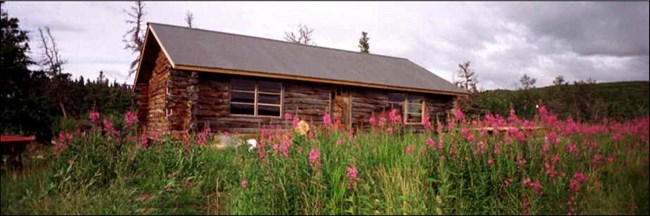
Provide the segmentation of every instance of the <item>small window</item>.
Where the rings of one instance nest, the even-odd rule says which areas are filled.
[[[389,93],[388,96],[388,103],[386,107],[387,110],[396,109],[401,112],[403,108],[403,104],[406,98],[406,94],[400,93]]]
[[[231,113],[234,114],[250,115],[254,115],[254,105],[250,104],[238,104],[232,103],[231,106]]]
[[[231,79],[230,104],[230,113],[237,115],[262,116],[279,117],[281,116],[282,103],[281,105],[282,97],[282,85],[280,82],[248,80],[244,79]]]
[[[234,91],[234,89],[231,93],[231,102],[232,102],[253,103],[255,98],[255,93],[253,92],[242,92]]]
[[[270,106],[258,105],[258,115],[263,116],[280,116],[280,106]]]
[[[405,123],[421,123],[423,108],[424,101],[422,96],[405,94],[403,93],[388,93],[388,103],[386,107],[386,110],[396,109],[399,113],[403,115]]]
[[[281,83],[277,82],[267,81],[259,81],[258,86],[260,92],[274,92],[279,94],[281,91]]]
[[[255,81],[253,80],[236,79],[232,79],[232,89],[235,90],[251,91],[255,91]]]
[[[268,94],[259,93],[258,96],[258,103],[271,104],[275,104],[279,105],[280,103],[281,98],[280,95]]]
[[[422,117],[423,98],[420,96],[411,96],[409,95],[407,102],[406,110],[405,115],[406,113],[406,117],[405,119],[406,123],[421,123]]]

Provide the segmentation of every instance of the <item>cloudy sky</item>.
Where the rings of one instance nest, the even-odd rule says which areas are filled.
[[[197,28],[283,40],[284,32],[294,31],[300,23],[314,29],[313,40],[320,46],[356,51],[361,31],[369,32],[371,53],[407,58],[448,81],[453,81],[459,63],[469,61],[476,72],[480,89],[515,88],[523,73],[537,79],[537,86],[550,85],[556,76],[561,75],[568,81],[592,79],[598,82],[649,80],[649,2],[438,2],[145,2],[145,21],[185,26],[184,16],[190,10],[195,16],[194,25]],[[132,6],[133,2],[8,2],[3,5],[10,17],[19,17],[21,28],[30,31],[33,58],[39,59],[38,27],[49,26],[67,63],[64,67],[64,72],[95,79],[102,69],[108,78],[131,84],[135,76],[127,76],[129,63],[135,57],[130,51],[124,50],[123,35],[129,28],[124,10]]]

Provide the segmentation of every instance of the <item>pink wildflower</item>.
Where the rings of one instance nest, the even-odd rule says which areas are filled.
[[[309,153],[309,160],[312,165],[313,165],[319,161],[320,156],[320,152],[318,150],[312,149],[311,149]]]
[[[527,162],[525,158],[521,156],[518,156],[518,157],[517,161],[518,165],[522,166],[526,164],[526,162]]]
[[[343,146],[344,142],[343,140],[339,138],[337,141],[337,145],[341,146],[342,144]]]
[[[347,167],[347,175],[350,180],[354,180],[352,181],[358,180],[358,171],[356,167]]]
[[[574,155],[578,154],[578,151],[576,146],[572,143],[568,143],[566,149],[567,147],[567,151],[572,154]]]
[[[323,116],[323,122],[325,126],[331,126],[332,124],[332,122],[331,117],[329,113],[325,112]]]
[[[284,119],[287,120],[292,120],[292,116],[291,113],[287,112],[286,112],[284,116]]]
[[[406,154],[411,154],[411,153],[413,149],[413,147],[411,146],[407,146],[406,150]]]
[[[488,164],[491,165],[495,162],[494,161],[492,158],[489,158],[487,161]]]
[[[586,182],[588,180],[586,176],[585,174],[584,176],[584,174],[580,172],[575,172],[577,173],[574,173],[573,179],[574,179],[580,182]]]
[[[536,181],[532,183],[532,187],[535,191],[539,191],[543,190],[544,187],[543,187],[539,181]]]
[[[369,124],[372,126],[376,126],[377,122],[375,117],[374,114],[370,117],[369,122]]]
[[[110,121],[106,119],[104,119],[103,122],[103,128],[106,133],[113,135],[119,135],[119,132],[114,129],[113,127],[113,123]]]
[[[465,120],[464,115],[461,110],[460,108],[458,108],[454,109],[454,111],[455,119],[461,121],[461,122]]]
[[[100,114],[94,110],[93,110],[89,113],[89,117],[91,121],[91,122],[95,122],[98,118],[99,120]]]
[[[126,122],[128,128],[129,126],[129,129],[132,125],[138,121],[137,118],[137,117],[133,112],[129,111],[127,112],[126,112],[124,121]]]
[[[147,148],[149,144],[147,137],[145,133],[144,132],[141,136],[140,145],[139,143],[140,148]]]
[[[66,143],[73,140],[72,139],[71,135],[65,135],[64,133],[60,133],[58,142],[55,144],[54,149],[57,152],[61,151],[61,152],[66,150],[67,148],[67,147]]]
[[[597,156],[596,154],[592,160],[592,163],[597,164],[601,164],[603,161],[603,156],[599,154],[597,154]]]
[[[241,182],[241,187],[243,188],[247,188],[248,186],[248,180],[247,179],[243,179]]]
[[[512,181],[512,178],[506,178],[508,179],[504,180],[504,183],[507,188]]]
[[[427,138],[426,141],[428,146],[433,150],[435,150],[435,147],[436,143],[431,138]]]
[[[285,157],[288,157],[289,155],[289,148],[291,145],[291,143],[290,142],[285,140],[285,142],[284,140],[280,146],[280,150]]]
[[[389,114],[389,118],[391,122],[398,123],[402,121],[402,117],[401,116],[398,112],[397,109],[391,109],[390,113]]]
[[[578,181],[574,179],[572,179],[570,180],[569,189],[572,191],[578,191],[580,189],[580,185]]]
[[[425,130],[431,130],[432,128],[432,126],[429,115],[427,115],[425,114],[422,119],[422,124]]]
[[[529,178],[527,178],[523,180],[522,183],[525,187],[526,186],[530,185],[531,181],[531,179]]]

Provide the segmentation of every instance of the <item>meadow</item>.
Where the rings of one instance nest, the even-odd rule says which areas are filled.
[[[104,116],[92,111],[86,118],[65,122],[57,142],[51,146],[32,146],[24,156],[25,166],[22,170],[3,170],[1,181],[1,214],[8,214],[568,214],[649,214],[649,117],[643,117],[621,122],[607,119],[593,123],[578,122],[571,119],[560,119],[541,106],[532,120],[519,119],[513,110],[508,116],[488,115],[480,119],[467,119],[460,110],[454,110],[445,124],[426,118],[423,124],[425,131],[416,132],[404,126],[400,115],[393,111],[373,116],[368,130],[347,130],[331,120],[328,114],[323,115],[325,126],[306,128],[299,115],[284,115],[289,130],[267,127],[257,136],[258,144],[252,150],[247,144],[236,148],[214,149],[214,135],[238,136],[211,131],[208,127],[184,141],[172,141],[170,137],[158,134],[138,134],[135,113],[128,112],[122,116]],[[489,131],[484,128],[504,128]]]

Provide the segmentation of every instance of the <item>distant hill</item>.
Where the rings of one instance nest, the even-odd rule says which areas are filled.
[[[563,118],[571,117],[583,121],[596,121],[604,118],[617,119],[625,119],[648,115],[650,111],[649,99],[650,93],[650,81],[635,81],[600,83],[586,82],[582,81],[525,90],[491,90],[480,92],[471,104],[463,106],[464,111],[471,115],[483,115],[487,113],[499,114],[504,116],[508,116],[510,104],[512,104],[518,116],[528,118],[534,117],[536,110],[535,106],[539,102],[545,104],[548,110]]]

